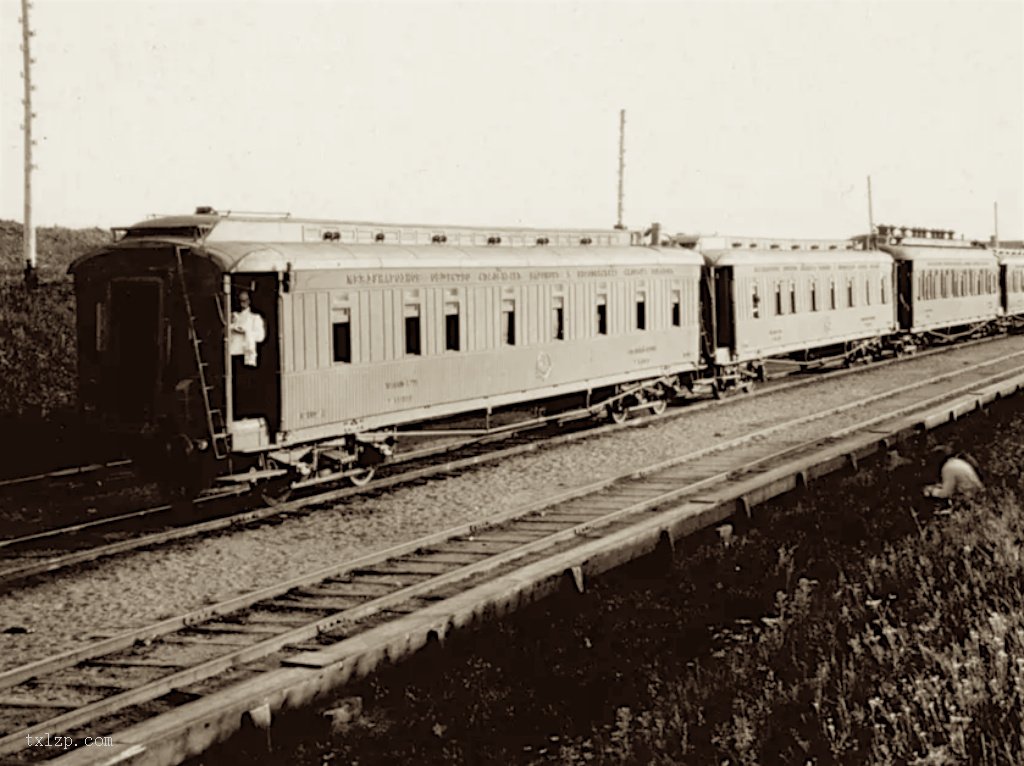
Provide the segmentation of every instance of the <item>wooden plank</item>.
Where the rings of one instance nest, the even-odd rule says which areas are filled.
[[[287,614],[282,612],[270,611],[260,611],[246,614],[244,618],[249,625],[261,625],[265,624],[274,625],[303,625],[309,623],[309,616],[306,614]]]
[[[374,571],[381,573],[411,575],[433,575],[444,574],[452,570],[455,566],[441,562],[435,562],[428,560],[396,559],[383,563],[374,568]]]
[[[63,704],[50,700],[37,699],[29,697],[18,697],[4,696],[0,698],[0,707],[19,708],[32,708],[66,710],[72,710],[78,705],[72,704]]]
[[[280,631],[271,626],[261,625],[226,623],[211,623],[192,627],[192,629],[200,632],[212,634],[234,634],[257,635],[275,635]]]
[[[455,540],[431,550],[430,554],[436,551],[455,552],[456,554],[464,552],[469,555],[486,556],[501,552],[519,544],[513,541],[499,542],[475,539],[473,540]]]
[[[316,611],[342,611],[363,603],[364,599],[354,598],[344,598],[338,595],[317,595],[307,597],[290,597],[279,602],[289,609]]]
[[[476,553],[460,549],[457,551],[432,551],[424,554],[429,561],[452,565],[468,565],[479,561],[495,552],[493,548],[491,550]]]
[[[179,669],[186,666],[165,661],[139,658],[137,659],[128,658],[124,659],[99,659],[87,661],[83,666],[110,667],[145,667],[171,669]]]

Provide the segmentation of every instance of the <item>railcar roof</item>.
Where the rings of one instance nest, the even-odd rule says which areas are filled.
[[[903,261],[924,260],[954,261],[973,260],[981,262],[995,262],[996,257],[991,250],[979,247],[973,247],[966,243],[934,244],[915,244],[881,245],[881,249],[891,254],[894,259]]]
[[[115,228],[126,239],[138,239],[159,236],[178,236],[211,242],[258,242],[289,243],[327,241],[355,244],[380,242],[396,244],[430,244],[440,237],[443,242],[458,245],[470,245],[533,246],[538,238],[557,245],[589,244],[614,246],[630,244],[632,236],[627,230],[588,228],[554,228],[412,224],[296,218],[286,214],[199,213],[192,215],[164,216],[151,218],[130,226]]]
[[[615,247],[560,247],[540,246],[528,248],[454,247],[447,245],[403,246],[383,244],[377,245],[347,245],[327,242],[298,244],[208,243],[201,251],[218,261],[225,271],[242,272],[338,270],[409,269],[436,268],[489,268],[502,269],[660,265],[699,265],[703,262],[698,254],[685,250],[637,246]]]
[[[825,248],[805,249],[738,248],[720,249],[706,249],[701,251],[708,261],[716,266],[751,265],[765,266],[778,265],[818,265],[838,263],[891,263],[891,257],[879,251],[851,249],[829,249]]]
[[[997,248],[992,251],[998,259],[1001,264],[1009,264],[1020,265],[1024,264],[1024,249],[1006,248]]]

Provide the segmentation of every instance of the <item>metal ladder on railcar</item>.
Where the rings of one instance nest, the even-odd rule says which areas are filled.
[[[223,413],[220,409],[212,406],[210,392],[214,389],[207,381],[207,369],[209,365],[202,357],[202,343],[195,326],[195,320],[192,310],[180,248],[176,248],[177,273],[179,278],[188,324],[188,332],[197,367],[208,433],[209,433],[214,454],[217,459],[227,458],[229,451],[229,438]]]

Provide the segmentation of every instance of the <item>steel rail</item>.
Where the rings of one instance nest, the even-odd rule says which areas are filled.
[[[64,478],[83,475],[109,468],[122,467],[132,464],[127,458],[113,461],[63,468],[48,472],[0,480],[0,488],[25,484],[55,478]]]

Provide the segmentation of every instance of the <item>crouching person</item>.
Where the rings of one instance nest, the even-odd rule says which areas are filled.
[[[984,489],[978,465],[972,457],[965,453],[958,453],[948,448],[940,447],[933,451],[942,459],[940,474],[940,483],[924,487],[924,495],[931,498],[951,500],[955,497],[969,496]]]

